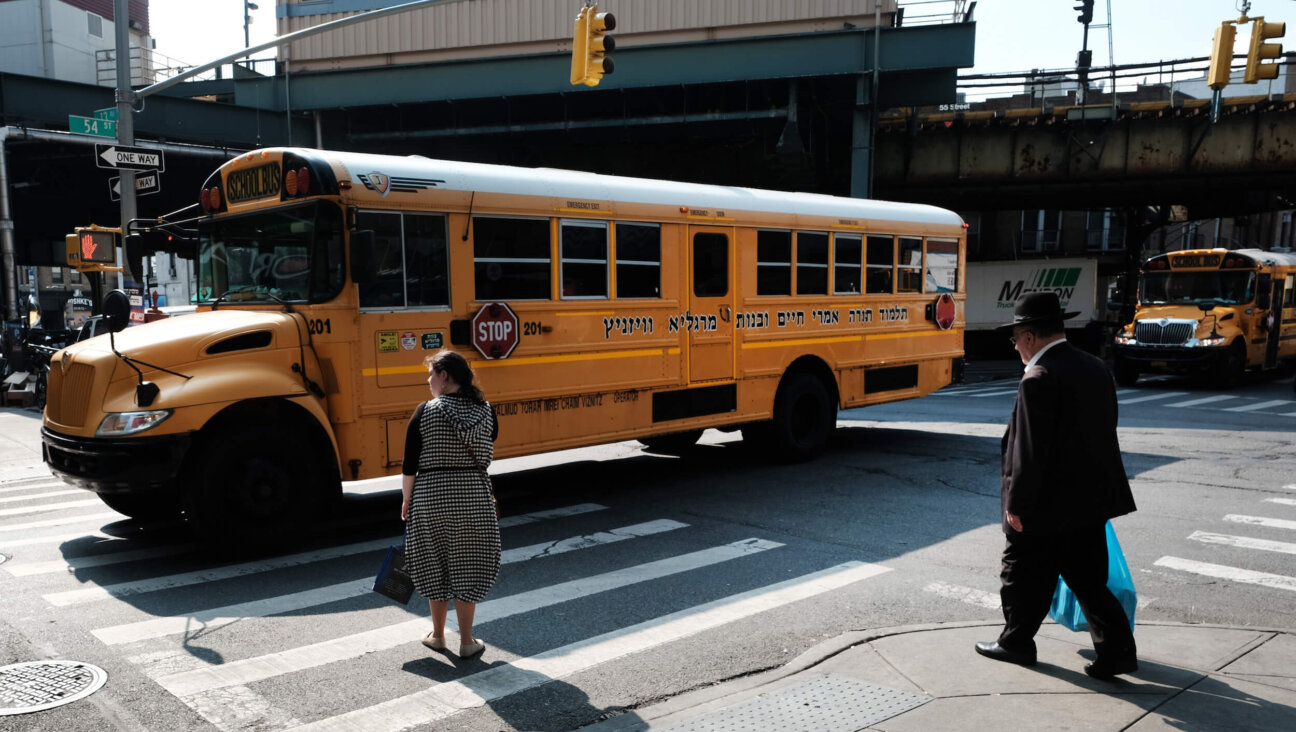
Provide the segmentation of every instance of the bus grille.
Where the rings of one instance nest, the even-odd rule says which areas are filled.
[[[70,364],[65,374],[56,361],[51,366],[48,377],[47,400],[46,409],[51,421],[57,424],[76,427],[83,426],[88,405],[88,400],[94,378],[94,368],[90,365],[78,363]]]
[[[1192,322],[1170,322],[1163,326],[1159,323],[1146,321],[1137,323],[1136,330],[1136,340],[1141,344],[1164,345],[1182,345],[1192,336],[1196,324]]]

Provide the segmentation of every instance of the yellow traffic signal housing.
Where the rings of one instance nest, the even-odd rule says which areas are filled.
[[[1215,33],[1207,79],[1209,87],[1213,90],[1219,90],[1223,88],[1229,83],[1236,29],[1231,21],[1224,21]]]
[[[1277,43],[1267,43],[1268,39],[1282,37],[1285,33],[1285,23],[1279,22],[1265,23],[1263,16],[1252,20],[1252,32],[1250,46],[1244,76],[1244,83],[1255,83],[1262,80],[1272,80],[1278,77],[1278,67],[1276,63],[1261,63],[1264,61],[1278,58],[1282,53],[1282,45]]]
[[[610,13],[597,13],[597,5],[587,5],[580,10],[574,22],[572,58],[570,82],[574,85],[581,84],[589,86],[597,86],[602,77],[613,72],[614,66],[612,59],[606,55],[615,49],[614,39],[605,33],[616,28],[615,17]]]
[[[92,225],[88,227],[76,227],[73,234],[65,236],[65,243],[68,266],[80,272],[111,271],[122,271],[115,266],[117,249],[120,245],[121,229],[111,228]]]

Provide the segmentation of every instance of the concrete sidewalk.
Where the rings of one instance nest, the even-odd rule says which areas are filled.
[[[1140,671],[1109,682],[1088,678],[1082,668],[1093,656],[1088,633],[1075,633],[1050,622],[1037,635],[1038,664],[1031,669],[977,656],[973,643],[997,638],[1000,623],[965,623],[901,627],[845,634],[815,646],[784,667],[685,694],[586,728],[598,732],[736,730],[843,732],[865,729],[898,732],[938,730],[1150,730],[1154,729],[1296,731],[1296,636],[1288,631],[1161,623],[1140,624],[1136,629]]]

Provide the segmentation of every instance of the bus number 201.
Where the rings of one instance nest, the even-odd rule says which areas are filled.
[[[308,322],[308,329],[311,334],[319,334],[326,333],[331,334],[331,319],[310,319]]]

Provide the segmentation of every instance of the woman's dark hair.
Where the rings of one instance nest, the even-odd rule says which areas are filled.
[[[438,373],[448,373],[449,377],[457,384],[461,393],[478,403],[485,402],[483,393],[474,383],[474,374],[466,359],[457,352],[444,350],[424,359],[424,363]]]

